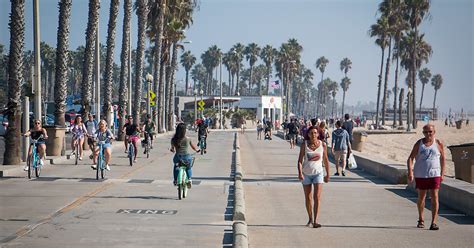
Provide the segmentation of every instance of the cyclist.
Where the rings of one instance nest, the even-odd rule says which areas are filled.
[[[196,130],[198,133],[198,144],[200,144],[201,140],[201,138],[204,138],[204,153],[206,153],[207,145],[207,136],[209,132],[208,127],[208,126],[204,120],[203,122],[202,118],[199,122],[198,120],[197,130]]]
[[[46,149],[45,141],[48,137],[45,129],[41,127],[41,122],[38,120],[34,120],[34,127],[26,132],[24,135],[26,137],[31,136],[32,139],[37,140],[37,145],[38,153],[40,158],[39,162],[41,166],[44,164],[43,159],[45,157],[45,153]],[[31,148],[33,147],[31,146],[30,145],[28,152],[28,156],[30,156],[32,152]],[[27,164],[24,168],[25,172],[26,171],[30,170]],[[42,139],[40,136],[43,135]]]
[[[133,118],[130,114],[130,116],[128,116],[128,123],[126,123],[123,127],[123,132],[125,132],[126,136],[126,138],[124,142],[125,144],[125,153],[128,153],[128,140],[131,140],[135,150],[134,157],[134,162],[136,162],[138,148],[137,150],[137,143],[139,139],[139,135],[140,131],[139,127],[137,124],[133,123]]]
[[[84,139],[86,132],[87,134],[87,129],[82,121],[82,117],[78,114],[75,118],[74,124],[71,130],[73,137],[71,144],[72,150],[71,156],[78,152],[79,158],[79,160],[82,160],[83,150]],[[75,146],[78,142],[79,146],[79,151],[75,151]]]
[[[93,161],[94,165],[96,163],[94,158],[95,145],[96,145],[94,136],[98,128],[98,124],[96,120],[94,118],[92,114],[89,114],[88,116],[88,120],[84,123],[86,127],[87,131],[87,144],[89,145],[91,152],[90,158],[93,159],[94,159]]]
[[[107,123],[105,120],[101,120],[98,125],[98,129],[95,134],[97,141],[105,141],[105,143],[103,146],[103,151],[105,159],[106,169],[106,170],[110,171],[109,162],[111,158],[111,142],[114,138],[113,134],[111,132],[107,127]],[[96,161],[99,151],[100,147],[99,149],[98,145],[94,152],[94,161]],[[90,167],[95,170],[97,169],[96,163]]]
[[[148,137],[149,137],[151,141],[150,144],[151,144],[150,149],[154,148],[153,147],[153,135],[155,127],[155,123],[151,120],[151,117],[148,113],[146,116],[146,119],[142,127],[142,130],[145,132],[144,137],[144,143],[145,145],[148,141]],[[144,151],[144,155],[146,152],[147,151]]]
[[[177,183],[177,178],[179,169],[177,165],[178,165],[180,161],[184,160],[188,165],[186,172],[188,176],[189,181],[187,186],[190,188],[192,184],[191,180],[192,176],[192,167],[191,169],[192,158],[188,151],[190,146],[194,151],[199,152],[199,151],[190,138],[186,136],[186,124],[180,122],[177,126],[175,134],[171,140],[171,146],[170,151],[175,152],[175,156],[173,158],[173,172],[174,180],[173,182],[175,186]]]

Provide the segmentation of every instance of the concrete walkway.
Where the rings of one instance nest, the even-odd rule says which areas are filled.
[[[232,245],[232,209],[229,194],[233,144],[233,132],[212,132],[209,138],[209,152],[204,155],[196,155],[193,180],[194,184],[186,200],[177,200],[177,189],[172,184],[172,154],[169,149],[170,136],[159,138],[149,159],[139,154],[138,163],[131,168],[121,145],[113,150],[112,171],[106,175],[107,180],[96,182],[95,173],[90,167],[90,160],[85,160],[75,167],[72,161],[67,161],[60,165],[49,165],[43,170],[41,178],[28,180],[24,171],[14,177],[0,178],[0,247],[223,247]],[[191,133],[192,140],[197,140],[196,135]]]
[[[322,201],[319,220],[323,227],[319,229],[305,227],[307,220],[302,186],[297,177],[297,163],[299,148],[290,150],[287,142],[275,137],[272,141],[256,140],[256,132],[247,132],[240,137],[242,161],[244,172],[244,188],[247,211],[246,215],[250,247],[413,247],[472,247],[474,231],[474,219],[442,206],[440,210],[439,231],[432,231],[416,228],[417,220],[416,195],[406,190],[404,186],[393,185],[361,170],[355,170],[345,177],[334,177],[335,167],[331,165],[331,181],[323,186]],[[425,225],[429,227],[432,213],[426,208],[425,215]]]

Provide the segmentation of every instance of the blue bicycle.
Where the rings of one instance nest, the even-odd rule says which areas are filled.
[[[97,159],[96,176],[96,180],[99,180],[99,174],[100,172],[100,176],[103,180],[105,177],[105,171],[106,169],[105,158],[103,150],[104,150],[105,141],[98,141],[97,147],[98,145],[99,153]]]
[[[42,139],[44,135],[42,135],[37,139],[31,139],[31,142],[30,147],[31,153],[28,157],[27,159],[28,173],[28,178],[31,179],[31,173],[33,168],[34,168],[36,177],[38,178],[39,177],[41,173],[42,165],[40,162],[40,158],[37,150],[37,146],[38,140]]]
[[[177,165],[178,167],[177,185],[178,193],[178,199],[181,200],[182,198],[186,198],[187,196],[188,186],[190,189],[190,184],[188,176],[186,172],[187,168],[193,166],[195,160],[194,156],[190,165],[189,162],[184,160],[180,160]]]

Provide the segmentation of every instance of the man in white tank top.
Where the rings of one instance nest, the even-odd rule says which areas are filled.
[[[437,220],[438,208],[439,208],[438,193],[445,170],[445,155],[443,145],[438,139],[435,139],[435,128],[433,124],[428,124],[423,127],[423,132],[424,138],[416,142],[407,161],[408,173],[408,180],[410,184],[415,180],[416,187],[418,191],[418,199],[417,203],[419,218],[417,228],[424,228],[424,222],[423,213],[425,205],[425,199],[427,193],[429,190],[431,198],[432,220],[430,227],[430,230],[438,230]],[[416,161],[413,170],[413,160]]]

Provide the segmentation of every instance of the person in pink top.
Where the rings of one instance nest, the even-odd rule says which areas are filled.
[[[437,219],[439,205],[438,194],[445,170],[445,155],[443,145],[441,141],[435,138],[435,128],[433,124],[428,124],[423,127],[423,133],[424,137],[416,142],[407,161],[408,173],[408,181],[412,183],[415,179],[416,188],[418,191],[418,199],[417,204],[419,216],[417,228],[424,228],[424,220],[423,213],[425,205],[425,200],[427,192],[429,191],[431,198],[432,221],[430,226],[430,230],[438,230]],[[416,161],[413,167],[413,160]]]

